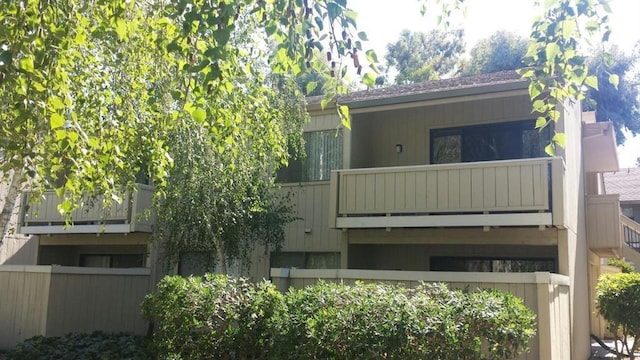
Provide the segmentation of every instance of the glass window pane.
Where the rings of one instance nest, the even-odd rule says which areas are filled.
[[[461,162],[461,136],[459,132],[451,133],[446,133],[435,134],[432,139],[432,164],[458,163]]]
[[[325,181],[329,180],[331,171],[342,168],[343,150],[343,136],[341,130],[329,130],[303,133],[303,137],[305,142],[305,152],[306,156],[301,159],[291,160],[288,167],[280,170],[278,174],[278,182],[298,182]]]
[[[310,269],[336,269],[340,268],[340,253],[332,253],[334,252],[326,253],[315,253],[311,252],[307,254],[305,268]]]

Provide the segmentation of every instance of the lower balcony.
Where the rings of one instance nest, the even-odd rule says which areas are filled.
[[[138,184],[135,191],[126,193],[121,203],[114,202],[109,208],[103,208],[101,198],[83,204],[71,214],[72,224],[67,225],[57,209],[60,200],[54,191],[46,191],[42,199],[34,201],[32,193],[27,191],[23,193],[20,211],[20,218],[18,232],[24,234],[61,234],[114,233],[151,232],[153,221],[151,214],[154,188],[148,185]]]
[[[480,162],[399,167],[355,169],[333,171],[331,181],[330,227],[336,228],[451,227],[522,226],[565,226],[564,203],[564,164],[561,157]]]

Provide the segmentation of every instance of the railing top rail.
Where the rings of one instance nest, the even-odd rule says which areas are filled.
[[[562,158],[558,157],[545,157],[543,158],[513,159],[509,160],[484,161],[478,162],[451,163],[445,164],[433,164],[421,165],[403,166],[383,167],[365,168],[349,169],[335,170],[331,171],[341,174],[347,174],[370,173],[374,172],[378,173],[395,172],[418,171],[428,169],[433,170],[446,169],[469,168],[503,167],[527,164],[549,164],[555,161],[562,161]]]
[[[360,270],[352,269],[299,269],[271,268],[271,277],[310,279],[329,279],[352,280],[383,281],[414,281],[437,282],[490,283],[516,283],[539,284],[569,285],[569,280],[568,276],[544,272],[522,273],[498,273],[476,272],[449,272],[415,271]]]
[[[39,273],[62,274],[91,275],[118,275],[141,276],[148,276],[151,272],[151,268],[102,268],[82,267],[47,265],[0,265],[0,272],[20,272]]]
[[[621,223],[625,225],[635,231],[639,233],[640,233],[640,224],[626,216],[622,214],[620,214],[620,219]]]

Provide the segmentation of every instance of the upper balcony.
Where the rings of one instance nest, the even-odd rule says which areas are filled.
[[[121,203],[114,202],[110,207],[104,208],[100,198],[82,205],[71,214],[72,225],[66,225],[65,218],[61,216],[57,208],[60,200],[54,191],[46,191],[40,200],[32,201],[30,192],[24,192],[21,205],[18,232],[25,234],[63,234],[100,233],[114,233],[151,232],[153,221],[150,211],[152,209],[153,187],[148,185],[136,184],[136,191],[126,193]]]
[[[587,211],[586,215],[587,225],[587,239],[589,244],[589,248],[597,254],[606,257],[620,257],[623,252],[623,248],[628,246],[637,251],[640,251],[640,224],[622,214],[620,210],[619,194],[609,194],[607,195],[588,195],[586,200],[587,202]]]
[[[355,169],[334,171],[331,178],[330,213],[329,217],[330,227],[343,229],[358,228],[433,227],[544,226],[564,227],[566,223],[564,212],[564,164],[562,158],[556,157],[416,166]]]

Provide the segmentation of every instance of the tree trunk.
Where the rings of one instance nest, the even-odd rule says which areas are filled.
[[[215,245],[217,257],[217,261],[218,267],[221,273],[225,275],[226,275],[228,271],[227,268],[226,260],[223,241],[216,241]]]
[[[22,169],[17,169],[12,171],[9,175],[8,187],[6,193],[0,195],[4,197],[4,203],[0,219],[0,227],[3,231],[0,235],[0,244],[8,234],[10,230],[10,220],[20,194],[20,190],[22,174]]]

